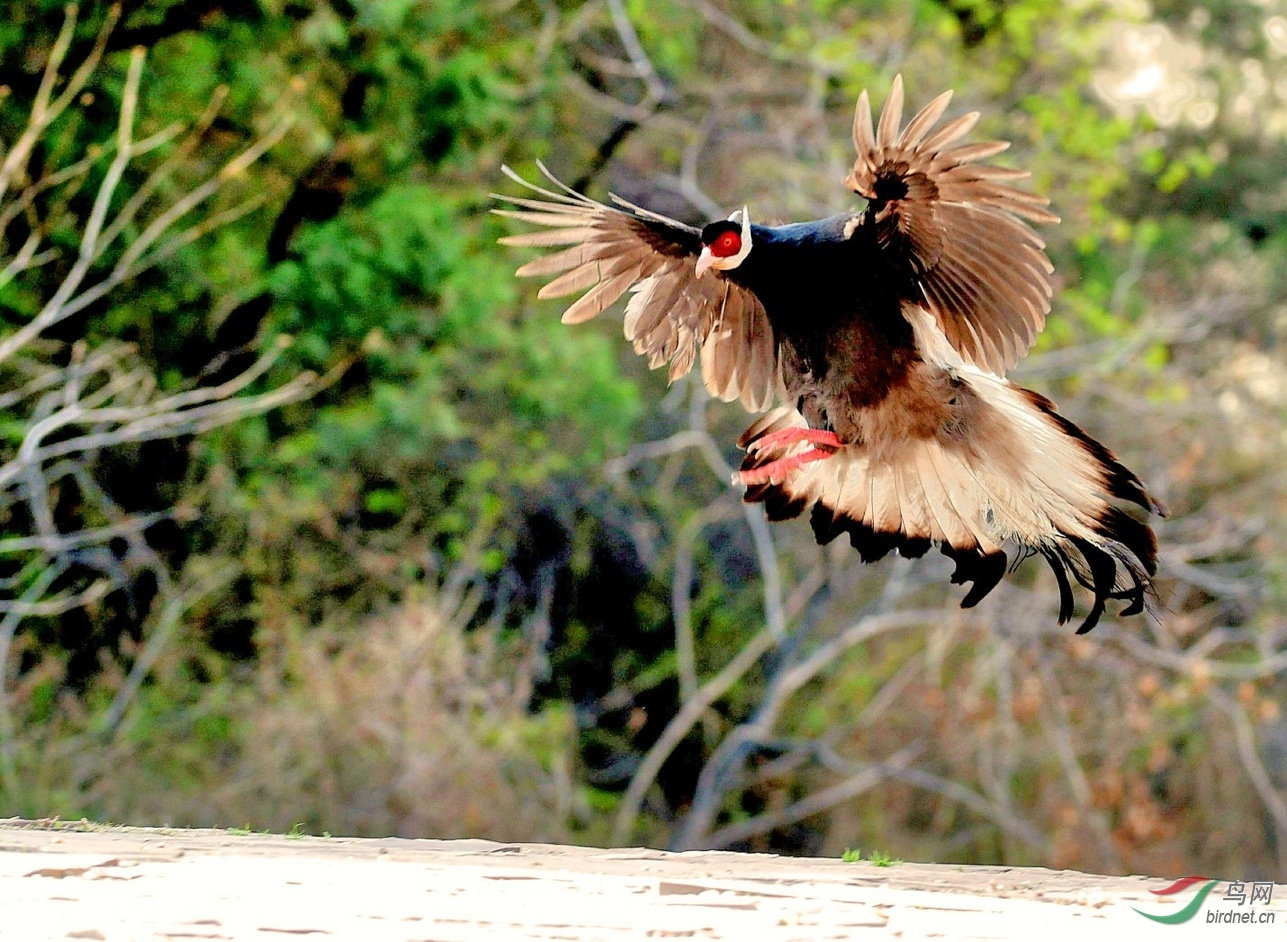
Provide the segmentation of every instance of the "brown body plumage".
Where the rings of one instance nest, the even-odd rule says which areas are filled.
[[[935,544],[958,564],[952,581],[974,583],[961,604],[975,605],[1005,574],[1007,540],[1047,558],[1059,581],[1061,624],[1073,615],[1072,579],[1091,590],[1094,601],[1080,632],[1096,624],[1109,598],[1128,600],[1124,615],[1142,610],[1157,567],[1153,531],[1114,504],[1119,499],[1161,513],[1138,479],[1043,397],[1010,383],[1003,375],[1028,350],[1044,324],[1052,293],[1044,244],[1024,221],[1055,223],[1042,198],[1011,185],[1023,172],[976,163],[1006,148],[1003,142],[957,144],[978,118],[969,114],[936,128],[951,95],[939,96],[900,131],[903,86],[897,78],[875,130],[866,92],[860,98],[854,125],[855,165],[846,182],[869,202],[864,209],[822,220],[779,227],[752,226],[744,211],[700,231],[626,203],[608,207],[561,187],[556,192],[526,185],[542,198],[502,197],[522,208],[498,212],[549,228],[504,239],[508,244],[568,247],[521,267],[520,275],[555,275],[540,296],[557,297],[589,289],[564,315],[565,323],[590,319],[631,289],[625,317],[625,334],[654,367],[669,363],[672,381],[699,360],[706,386],[715,395],[763,412],[776,397],[783,402],[752,425],[738,442],[748,452],[738,477],[773,520],[794,517],[811,508],[811,523],[821,543],[846,532],[865,560],[877,559],[892,549],[916,557]]]

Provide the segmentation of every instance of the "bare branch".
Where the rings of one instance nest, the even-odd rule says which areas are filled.
[[[157,614],[154,625],[147,633],[147,640],[134,662],[126,679],[103,715],[100,728],[103,736],[110,739],[116,735],[144,680],[160,655],[172,641],[182,618],[191,607],[202,599],[210,596],[236,574],[232,566],[224,566],[198,580],[195,585],[185,587],[170,596]]]
[[[0,341],[0,363],[7,360],[51,326],[87,307],[117,287],[214,229],[232,222],[261,205],[261,195],[199,221],[177,233],[169,234],[177,222],[237,177],[279,141],[293,124],[293,116],[288,113],[208,179],[191,189],[148,223],[102,280],[81,292],[82,283],[106,250],[134,220],[138,212],[169,169],[170,162],[162,163],[111,221],[106,217],[125,168],[138,156],[174,138],[181,129],[175,124],[139,142],[132,140],[144,52],[136,48],[131,55],[124,88],[114,156],[100,185],[83,231],[77,261],[35,318]],[[193,147],[227,92],[221,87],[171,162]],[[10,263],[0,275],[0,283],[33,263],[35,246],[31,244],[21,265]],[[71,165],[77,174],[83,172],[79,163]],[[24,193],[22,200],[35,198]]]
[[[666,87],[644,50],[637,33],[625,10],[623,0],[606,0],[616,29],[624,47],[638,75],[644,82],[647,93],[642,107],[655,108],[667,95]]]
[[[78,259],[52,297],[31,322],[0,341],[0,362],[7,360],[49,326],[61,319],[65,306],[75,293],[99,256],[98,239],[115,190],[131,157],[130,146],[143,59],[142,49],[136,49],[132,53],[122,98],[122,105],[117,135],[117,151],[100,186],[82,234]]]
[[[925,743],[919,742],[907,745],[882,762],[868,765],[851,774],[841,781],[780,809],[719,828],[700,841],[703,848],[719,849],[826,811],[873,789],[904,768],[925,752]]]
[[[1042,699],[1043,725],[1054,749],[1082,818],[1090,823],[1106,866],[1114,870],[1122,870],[1122,864],[1119,853],[1113,843],[1110,823],[1102,810],[1094,807],[1091,788],[1076,754],[1072,724],[1063,690],[1046,657],[1038,658],[1038,669],[1047,694]]]
[[[691,594],[694,575],[694,544],[705,527],[727,515],[728,509],[726,495],[697,513],[680,531],[675,539],[675,559],[672,580],[672,619],[675,627],[677,668],[681,703],[687,702],[696,694],[698,687],[695,648],[691,618]]]
[[[1019,817],[1012,809],[1002,808],[958,782],[938,776],[918,768],[888,769],[888,777],[899,780],[942,796],[963,805],[976,814],[990,821],[1013,838],[1021,841],[1040,853],[1045,854],[1049,852],[1049,840],[1031,824]]]
[[[753,667],[760,657],[777,643],[773,634],[766,629],[753,636],[716,676],[707,681],[668,724],[657,741],[643,759],[618,807],[612,832],[612,843],[621,846],[629,841],[644,798],[651,787],[666,760],[708,708],[718,700]]]
[[[1189,675],[1201,672],[1215,679],[1232,680],[1257,680],[1277,675],[1287,671],[1287,652],[1279,652],[1248,662],[1192,657],[1187,652],[1177,653],[1146,643],[1131,633],[1122,631],[1111,625],[1105,625],[1104,638],[1112,638],[1131,654],[1143,662]]]
[[[25,175],[27,161],[32,150],[47,126],[55,119],[70,99],[66,92],[77,94],[98,62],[108,34],[119,16],[119,6],[113,7],[100,33],[99,42],[80,69],[73,76],[64,95],[50,108],[52,92],[74,35],[78,6],[74,3],[67,6],[63,25],[51,51],[36,94],[26,127],[8,151],[0,168],[0,202],[2,202],[14,180]]]
[[[1274,820],[1277,834],[1278,867],[1282,870],[1287,870],[1287,802],[1274,786],[1257,749],[1254,730],[1244,708],[1232,698],[1217,688],[1211,688],[1208,692],[1211,702],[1232,720],[1239,757],[1246,773],[1263,804]]]
[[[8,795],[18,794],[16,766],[14,727],[8,692],[10,675],[9,666],[9,655],[16,630],[25,614],[19,607],[6,612],[0,620],[0,779]],[[18,601],[20,605],[33,605],[37,603],[66,569],[66,562],[56,561],[44,567],[23,592]]]
[[[187,608],[227,576],[220,572],[176,590],[167,566],[148,542],[148,529],[176,512],[130,513],[118,506],[96,478],[98,453],[106,448],[201,432],[307,397],[348,365],[347,360],[324,378],[306,372],[276,383],[264,382],[290,341],[284,337],[266,347],[249,366],[217,384],[164,391],[132,345],[74,340],[65,366],[60,362],[64,343],[39,339],[48,328],[102,299],[115,288],[212,231],[239,218],[263,203],[260,193],[199,217],[192,215],[279,141],[292,123],[287,112],[210,175],[144,220],[145,208],[191,154],[214,119],[227,91],[218,90],[205,112],[170,154],[121,202],[129,170],[140,157],[174,141],[184,128],[175,124],[136,140],[145,51],[135,48],[129,56],[114,140],[33,182],[28,179],[28,160],[48,128],[83,90],[98,66],[121,8],[113,6],[90,53],[55,96],[76,21],[76,6],[69,8],[24,127],[0,166],[0,243],[11,223],[23,216],[30,231],[11,256],[0,257],[0,286],[53,258],[53,250],[41,248],[52,227],[78,219],[79,243],[75,260],[32,319],[0,339],[0,359],[9,388],[0,392],[0,402],[22,442],[0,449],[0,509],[11,522],[28,521],[25,534],[12,527],[0,541],[0,554],[16,562],[17,572],[0,579],[0,785],[11,795],[19,794],[13,700],[14,640],[24,618],[56,616],[93,603],[150,571],[160,588],[151,632],[103,720],[109,737],[119,728],[144,679],[172,639]],[[59,491],[74,487],[81,529],[59,530],[69,522],[53,513]],[[82,219],[70,200],[101,161],[108,161]]]
[[[744,757],[744,748],[754,743],[770,740],[777,721],[790,697],[838,659],[843,652],[856,645],[889,631],[925,624],[927,620],[938,617],[939,612],[906,611],[877,613],[859,619],[828,642],[817,647],[808,657],[796,664],[786,662],[774,673],[751,718],[728,734],[705,765],[699,777],[696,792],[687,814],[671,844],[677,849],[689,849],[705,845],[706,837],[730,786],[735,763],[739,765]]]
[[[28,537],[13,537],[0,539],[0,555],[22,553],[39,550],[54,556],[60,555],[76,549],[106,543],[116,539],[141,532],[162,521],[172,517],[172,513],[153,513],[129,518],[123,522],[105,527],[78,530],[72,533],[49,535],[44,534]]]

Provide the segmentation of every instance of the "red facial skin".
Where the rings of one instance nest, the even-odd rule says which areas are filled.
[[[739,234],[732,232],[726,232],[721,234],[708,246],[712,255],[719,258],[724,258],[736,255],[741,250],[741,240]]]

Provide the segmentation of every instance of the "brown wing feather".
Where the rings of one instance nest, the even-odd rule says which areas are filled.
[[[693,277],[701,245],[697,229],[614,197],[615,207],[599,203],[563,185],[541,164],[537,164],[556,190],[533,185],[505,166],[505,174],[540,197],[495,196],[517,208],[492,210],[500,215],[549,228],[501,238],[502,244],[543,248],[564,247],[521,266],[518,276],[554,277],[537,292],[542,300],[586,292],[563,313],[563,323],[579,323],[596,317],[629,292],[624,322],[625,336],[654,369],[668,364],[671,382],[688,372],[700,354],[703,379],[710,393],[728,402],[738,398],[749,411],[762,411],[770,406],[778,385],[778,366],[772,331],[762,306],[754,293],[715,274],[700,280]]]
[[[867,91],[862,92],[856,109],[853,136],[857,157],[846,184],[871,202],[863,224],[877,226],[876,241],[913,276],[914,301],[933,313],[949,341],[966,361],[1000,376],[1031,348],[1050,308],[1052,267],[1043,250],[1046,245],[1026,223],[1056,223],[1059,218],[1046,210],[1047,199],[1005,183],[1028,177],[1025,171],[974,164],[1006,150],[1008,142],[956,143],[978,122],[977,112],[962,116],[934,130],[952,95],[944,92],[924,109],[899,133],[904,95],[901,77],[896,77],[875,131]]]

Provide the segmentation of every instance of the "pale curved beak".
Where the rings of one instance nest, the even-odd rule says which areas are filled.
[[[708,246],[703,246],[701,253],[697,261],[695,269],[695,277],[700,279],[707,270],[711,267],[715,260]]]

